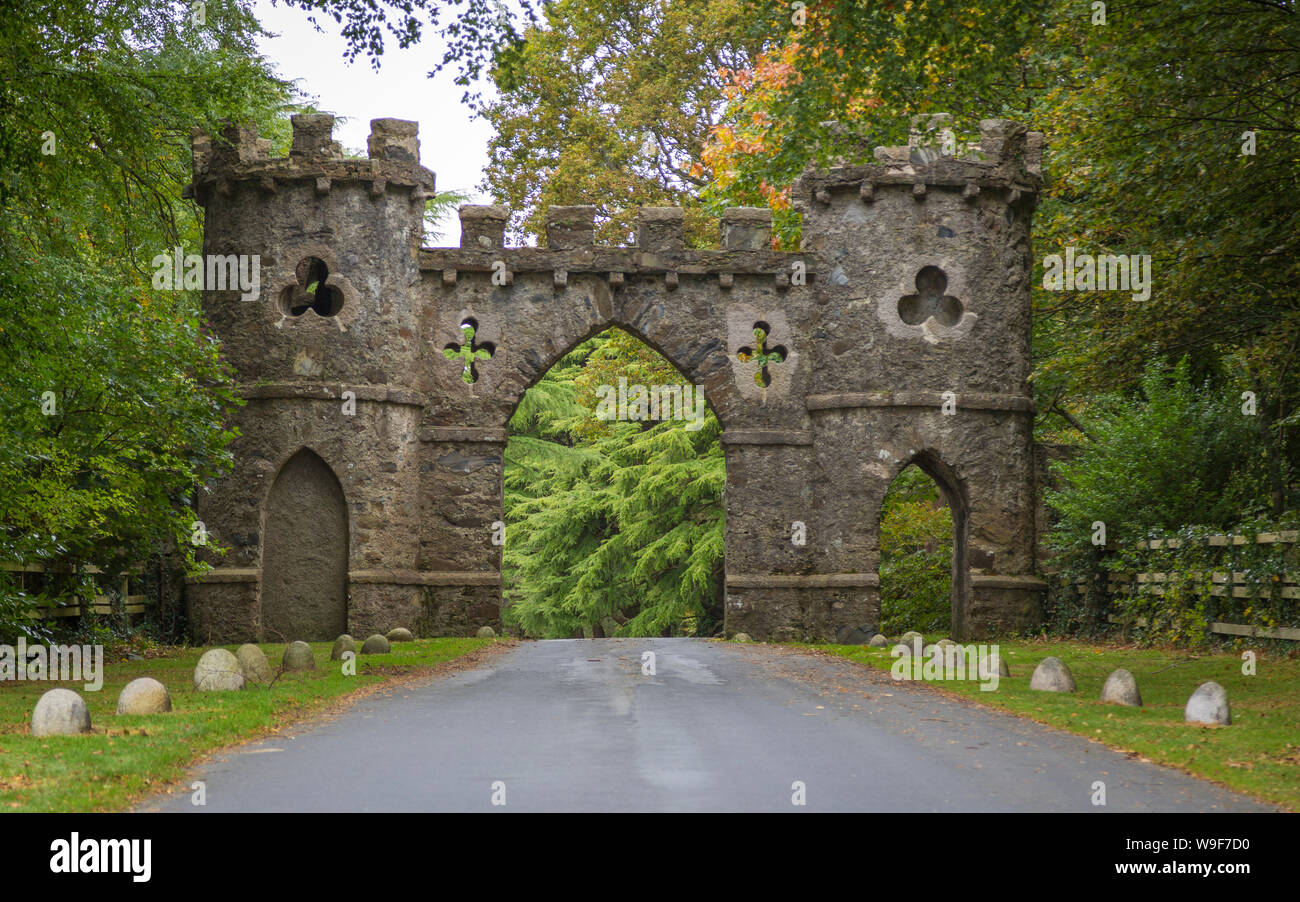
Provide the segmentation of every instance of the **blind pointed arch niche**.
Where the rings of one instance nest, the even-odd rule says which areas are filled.
[[[342,488],[329,466],[313,451],[302,448],[282,467],[269,493],[266,506],[261,581],[262,632],[266,641],[328,640],[347,631],[348,530],[346,504]]]

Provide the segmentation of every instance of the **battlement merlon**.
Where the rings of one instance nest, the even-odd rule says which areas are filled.
[[[255,126],[226,125],[218,141],[196,129],[192,135],[193,181],[184,194],[203,202],[211,190],[227,192],[234,182],[255,181],[264,192],[275,193],[277,182],[314,180],[318,194],[327,194],[335,184],[364,183],[373,197],[391,188],[409,190],[412,203],[421,203],[435,192],[435,174],[419,164],[418,124],[398,119],[373,119],[368,140],[368,158],[348,159],[343,156],[340,144],[332,139],[334,117],[328,114],[299,114],[291,117],[293,136],[288,158],[270,159],[270,141],[258,138]]]
[[[967,200],[974,200],[982,188],[1007,191],[1013,203],[1025,195],[1035,199],[1042,185],[1041,165],[1044,142],[1043,133],[1030,131],[1024,125],[1005,119],[981,120],[981,140],[953,147],[954,153],[945,153],[950,114],[942,113],[913,117],[907,146],[875,147],[873,164],[837,165],[825,171],[805,170],[794,186],[795,207],[805,213],[815,208],[811,202],[828,203],[832,192],[856,190],[864,201],[871,202],[877,188],[908,187],[919,201],[930,188],[960,190]]]

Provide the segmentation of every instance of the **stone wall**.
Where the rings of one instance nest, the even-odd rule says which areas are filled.
[[[270,488],[285,461],[307,448],[333,470],[347,503],[348,631],[360,635],[406,624],[425,634],[471,634],[482,625],[500,626],[501,553],[491,524],[501,519],[506,424],[525,391],[577,343],[614,325],[627,330],[665,356],[704,393],[722,425],[726,464],[726,629],[757,637],[831,639],[879,623],[878,530],[883,493],[902,467],[915,462],[936,479],[955,514],[953,634],[965,638],[1036,621],[1042,585],[1034,576],[1035,497],[1029,369],[1030,220],[1039,185],[1040,137],[1004,120],[986,121],[980,150],[959,159],[937,153],[941,116],[918,122],[908,148],[877,148],[876,163],[805,172],[794,192],[804,220],[804,246],[794,254],[770,251],[770,213],[760,208],[725,211],[717,250],[685,249],[681,209],[642,208],[632,248],[593,245],[593,208],[565,207],[548,210],[545,248],[504,247],[506,209],[462,207],[459,248],[419,248],[423,201],[434,189],[434,175],[420,166],[414,123],[375,119],[367,160],[342,160],[327,115],[294,116],[294,147],[288,160],[267,160],[264,143],[248,130],[229,130],[222,142],[196,136],[193,193],[206,209],[206,253],[262,255],[262,296],[246,303],[234,292],[207,291],[205,309],[250,402],[237,414],[236,471],[202,497],[200,513],[210,533],[234,550],[188,592],[197,634],[231,641],[263,637],[263,554]],[[766,332],[763,350],[782,351],[758,380],[755,328]],[[465,358],[447,359],[447,348],[473,352],[473,382],[462,379]],[[804,545],[791,541],[796,521],[807,531]]]

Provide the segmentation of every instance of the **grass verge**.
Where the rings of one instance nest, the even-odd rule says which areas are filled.
[[[1198,654],[1183,650],[1095,644],[1062,640],[996,640],[1013,676],[1002,678],[996,691],[981,691],[979,683],[950,680],[926,685],[1090,738],[1136,757],[1167,765],[1294,810],[1300,810],[1300,661],[1257,653],[1255,676],[1244,675],[1240,654]],[[1228,691],[1233,724],[1223,727],[1189,725],[1183,721],[1185,703],[1199,684],[1213,679]],[[1062,659],[1071,670],[1078,690],[1073,695],[1029,690],[1029,680],[1036,665],[1050,654]],[[1118,667],[1128,669],[1137,680],[1144,707],[1134,708],[1100,703],[1100,694],[1107,676]],[[894,664],[888,649],[834,645],[821,648],[855,662],[888,671]]]
[[[390,654],[359,656],[355,676],[344,676],[340,664],[329,660],[332,642],[311,643],[317,667],[316,671],[282,675],[270,686],[253,685],[239,692],[197,692],[192,685],[193,669],[204,648],[163,648],[158,656],[115,663],[105,662],[103,688],[88,693],[78,682],[0,682],[0,811],[106,811],[123,809],[139,798],[177,782],[197,759],[220,748],[265,736],[294,721],[324,710],[344,697],[398,678],[430,675],[454,661],[494,644],[492,639],[440,638],[393,644]],[[58,686],[78,691],[89,705],[93,732],[87,735],[38,738],[30,735],[31,710],[43,693]],[[147,716],[116,716],[117,694],[127,682],[142,676],[153,677],[169,688],[172,713]],[[279,667],[283,644],[262,644],[273,669]]]

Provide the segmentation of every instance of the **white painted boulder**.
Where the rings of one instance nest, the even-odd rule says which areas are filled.
[[[980,660],[979,667],[979,673],[982,677],[996,674],[1001,677],[1010,677],[1011,675],[1008,664],[999,651],[991,651]]]
[[[1188,700],[1185,709],[1185,722],[1206,725],[1231,725],[1230,708],[1226,689],[1216,682],[1210,681],[1200,685]]]
[[[227,649],[215,648],[207,651],[201,656],[196,666],[193,679],[195,688],[200,691],[233,691],[242,690],[246,683],[240,663],[236,656]]]
[[[1108,677],[1101,693],[1101,702],[1136,707],[1142,707],[1142,701],[1137,683],[1133,675],[1127,669],[1119,668],[1112,672]]]
[[[1030,690],[1070,693],[1076,691],[1076,684],[1068,667],[1058,657],[1050,656],[1041,661],[1032,674],[1030,684]]]
[[[157,680],[149,677],[140,677],[131,681],[124,687],[119,695],[116,711],[117,715],[149,715],[170,712],[172,708],[169,694],[164,684]]]
[[[270,682],[272,676],[269,662],[265,654],[257,645],[249,643],[241,646],[237,649],[236,656],[247,683],[257,682],[262,683]]]
[[[91,732],[91,721],[86,703],[76,691],[63,688],[55,688],[44,693],[34,707],[32,714],[31,735],[38,737],[61,735],[76,735]]]

